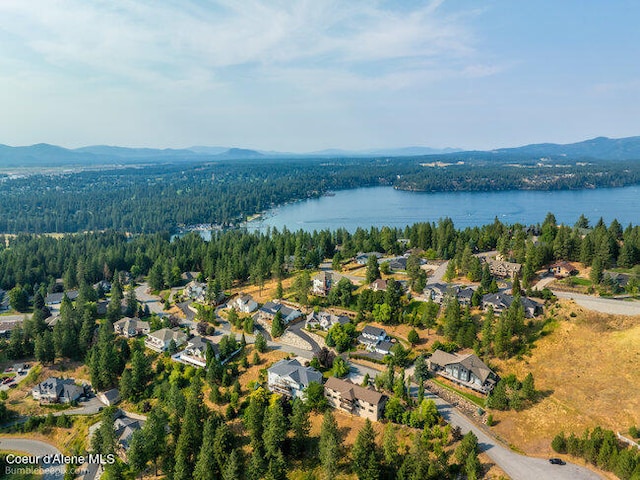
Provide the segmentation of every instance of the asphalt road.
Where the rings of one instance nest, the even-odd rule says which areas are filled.
[[[633,300],[626,301],[617,299],[598,297],[588,295],[566,292],[552,290],[553,294],[560,298],[574,300],[580,306],[587,309],[603,313],[625,315],[633,316],[640,315],[640,302]]]
[[[442,283],[443,282],[443,278],[446,271],[448,265],[448,261],[446,261],[439,265],[438,267],[434,272],[428,279],[428,284]]]
[[[425,392],[425,398],[430,398],[435,402],[439,411],[445,420],[452,425],[460,427],[463,434],[473,431],[477,438],[480,449],[508,475],[514,480],[541,480],[545,479],[564,480],[594,480],[602,478],[590,470],[574,464],[568,463],[564,465],[552,465],[545,459],[524,456],[504,447],[447,402],[430,392]]]
[[[49,444],[41,441],[26,439],[4,437],[0,439],[0,450],[4,450],[24,452],[29,455],[40,456],[61,454],[60,450]],[[66,468],[63,464],[42,464],[43,472],[43,480],[63,480]],[[23,467],[26,465],[15,465],[15,467]],[[3,475],[7,472],[2,472]]]

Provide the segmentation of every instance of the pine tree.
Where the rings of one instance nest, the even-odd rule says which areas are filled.
[[[220,423],[216,429],[213,444],[213,452],[215,461],[219,469],[222,469],[227,461],[233,445],[233,436],[229,428],[226,423]]]
[[[142,474],[148,461],[147,446],[147,442],[145,438],[143,430],[136,430],[133,434],[129,443],[129,448],[127,451],[127,460],[130,467],[134,474],[135,475]]]
[[[231,453],[228,460],[223,469],[222,474],[222,480],[237,480],[243,478],[242,471],[243,471],[242,460],[239,453],[237,449],[234,449]]]
[[[283,286],[281,281],[279,280],[277,283],[277,285],[275,293],[275,298],[280,299],[282,299],[283,295],[284,295],[283,290]]]
[[[388,470],[393,472],[397,468],[399,459],[398,449],[398,445],[395,432],[395,428],[392,423],[388,423],[385,427],[383,435],[383,450],[384,460]]]
[[[533,376],[531,372],[529,372],[523,381],[521,390],[523,398],[527,400],[532,400],[535,395],[535,389],[534,380]]]
[[[340,447],[341,442],[337,424],[331,411],[325,412],[321,430],[319,445],[319,457],[327,479],[334,479],[338,471],[338,466],[341,454]]]
[[[167,442],[167,435],[166,431],[167,421],[167,415],[160,407],[156,407],[151,411],[143,428],[147,445],[147,449],[148,459],[154,462],[155,474],[157,477],[157,462],[158,460],[166,450]]]
[[[376,279],[381,278],[378,261],[378,259],[374,254],[368,257],[366,269],[366,280],[367,284],[373,283]]]
[[[217,464],[214,452],[216,425],[216,423],[213,418],[209,418],[205,424],[202,446],[198,455],[193,475],[193,480],[215,480],[217,477],[216,473],[217,469],[213,467]]]
[[[287,434],[287,424],[282,405],[280,401],[276,401],[267,408],[264,419],[263,428],[263,442],[266,454],[270,457],[275,457],[277,453],[281,448]]]
[[[292,413],[290,417],[290,424],[293,435],[293,448],[296,453],[300,454],[305,451],[305,446],[310,430],[311,426],[309,418],[309,411],[303,401],[298,398],[295,398],[292,406]]]
[[[262,353],[266,352],[267,348],[267,344],[266,340],[264,336],[261,332],[258,332],[255,337],[255,340],[254,345],[257,351],[258,352]]]
[[[351,454],[353,459],[353,468],[360,479],[364,478],[366,475],[370,460],[370,454],[373,454],[374,463],[378,464],[379,460],[377,458],[377,447],[375,443],[375,431],[370,420],[366,419],[365,424],[359,432],[354,443]]]
[[[279,310],[274,317],[273,322],[272,320],[271,334],[273,338],[279,337],[283,334],[285,330],[285,326],[282,319],[282,315]]]

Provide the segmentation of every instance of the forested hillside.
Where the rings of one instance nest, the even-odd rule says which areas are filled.
[[[252,215],[283,203],[321,195],[327,191],[377,185],[392,185],[398,189],[425,191],[480,191],[521,189],[546,190],[593,188],[630,185],[640,182],[640,165],[636,162],[571,162],[535,164],[537,160],[508,157],[489,162],[485,156],[476,158],[466,154],[388,159],[275,159],[229,160],[210,163],[182,165],[143,166],[71,172],[37,173],[0,177],[0,233],[19,233],[73,232],[111,229],[134,233],[173,232],[181,226],[206,223],[227,225],[239,223]],[[441,161],[450,166],[425,166],[427,162]],[[505,164],[506,160],[521,162],[516,165]]]

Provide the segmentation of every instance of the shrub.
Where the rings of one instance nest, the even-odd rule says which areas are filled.
[[[558,453],[567,453],[567,442],[563,431],[554,437],[552,441],[551,446],[554,451]]]

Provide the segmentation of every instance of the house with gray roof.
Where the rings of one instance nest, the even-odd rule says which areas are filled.
[[[375,421],[379,420],[383,415],[387,397],[381,393],[371,388],[366,388],[335,377],[330,377],[325,384],[324,394],[329,404],[334,408]]]
[[[120,401],[120,397],[119,390],[116,388],[103,392],[98,393],[97,398],[104,404],[108,406],[114,405]]]
[[[178,347],[185,343],[187,339],[186,334],[178,328],[171,329],[167,328],[165,328],[149,333],[145,338],[145,346],[155,351],[162,352],[168,349],[172,340],[174,341],[177,347]]]
[[[150,333],[150,322],[142,321],[138,318],[125,317],[113,323],[114,331],[117,335],[120,335],[129,338],[135,337],[139,335],[145,335]]]
[[[266,320],[272,321],[277,313],[281,313],[283,323],[286,325],[292,321],[303,315],[301,311],[283,304],[277,301],[269,301],[260,308],[258,314],[262,318]]]
[[[427,360],[428,368],[435,373],[457,384],[474,390],[488,395],[500,378],[474,354],[460,355],[453,353],[448,353],[441,350],[436,350]]]
[[[293,359],[290,360],[284,359],[276,363],[267,370],[268,374],[268,387],[270,391],[292,398],[299,398],[304,399],[305,390],[311,382],[322,384],[323,377],[321,373],[314,368],[302,366],[297,360]]]
[[[238,311],[244,313],[251,313],[258,309],[258,303],[254,300],[252,296],[247,294],[240,294],[229,302],[228,303],[229,306],[236,309]]]
[[[370,257],[374,256],[377,260],[383,257],[383,254],[379,252],[370,252],[364,253],[360,252],[356,255],[355,259],[356,263],[360,265],[366,265],[368,262]]]
[[[70,403],[79,399],[85,393],[84,388],[75,385],[74,379],[63,379],[55,377],[51,377],[35,386],[32,390],[32,394],[33,398],[41,403]]]
[[[214,344],[206,338],[199,336],[195,336],[187,341],[187,346],[179,355],[179,359],[186,363],[188,363],[201,368],[205,368],[207,363],[206,354],[209,345],[211,345],[216,356],[218,355],[218,345]]]
[[[338,324],[344,325],[350,322],[350,320],[347,316],[341,315],[336,315],[326,311],[315,312],[313,311],[307,315],[305,325],[306,328],[319,328],[326,331],[330,329],[333,325]]]
[[[500,292],[492,294],[485,294],[482,298],[482,305],[483,309],[487,309],[491,305],[495,313],[500,313],[510,307],[514,301],[516,297]],[[532,318],[538,314],[541,310],[541,305],[526,297],[520,297],[520,301],[525,313],[525,317]]]
[[[66,294],[69,299],[73,301],[78,297],[79,293],[77,290],[68,290],[70,291],[53,293],[48,294],[45,298],[45,305],[49,306],[52,305],[61,304],[65,294]]]

